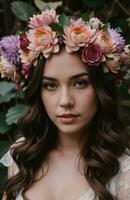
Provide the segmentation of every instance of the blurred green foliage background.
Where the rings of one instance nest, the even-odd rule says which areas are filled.
[[[5,0],[0,0],[0,38],[5,35],[14,34],[19,31],[24,29],[26,30],[28,18],[40,10],[42,10],[46,7],[55,8],[59,14],[63,12],[68,15],[79,15],[84,13],[87,16],[95,16],[101,19],[105,23],[110,22],[113,28],[120,27],[126,40],[126,43],[130,43],[130,0],[72,0],[52,1],[48,0],[44,1],[40,0],[26,0],[21,1]],[[11,82],[4,80],[0,78],[0,159],[4,154],[10,145],[14,141],[17,130],[17,122],[19,118],[22,114],[26,112],[27,108],[25,100],[23,94],[16,92],[14,86]],[[130,131],[130,78],[119,88],[118,87],[117,91],[119,98],[120,116],[121,114],[122,119]],[[4,183],[3,177],[6,173],[6,169],[0,164],[0,192],[2,188]],[[1,199],[1,192],[0,197]]]

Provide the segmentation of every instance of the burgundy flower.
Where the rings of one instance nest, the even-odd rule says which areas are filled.
[[[103,55],[102,51],[99,45],[97,44],[94,44],[90,45],[87,47],[83,49],[81,57],[83,61],[84,62],[89,64],[90,65],[98,65],[101,60],[101,59]]]
[[[21,35],[20,38],[20,47],[22,50],[26,50],[29,44],[29,43],[28,39],[26,35]]]
[[[22,64],[21,69],[22,67],[22,71],[21,72],[25,79],[27,79],[29,76],[30,69],[29,66],[30,65]]]

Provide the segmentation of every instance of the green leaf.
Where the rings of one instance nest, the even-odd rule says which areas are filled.
[[[34,14],[35,12],[35,8],[31,5],[25,2],[21,1],[14,1],[13,3],[12,1],[11,8],[11,9],[15,16],[20,19],[24,21],[28,21],[28,18]]]
[[[27,112],[28,108],[29,107],[23,104],[18,104],[15,106],[10,108],[7,113],[6,116],[6,121],[8,125],[10,125],[14,123],[17,124],[18,120],[21,116]]]
[[[6,133],[9,129],[9,128],[5,120],[6,120],[6,116],[5,118],[6,112],[0,112],[0,133],[2,134]]]
[[[10,82],[5,81],[1,81],[0,84],[0,95],[3,96],[5,95],[13,89],[14,89],[14,84]]]
[[[90,19],[90,15],[87,13],[83,13],[81,16],[82,19],[86,21],[88,21]]]
[[[11,91],[9,92],[3,96],[0,96],[0,103],[7,102],[8,102],[12,99],[15,98],[15,93],[14,93]]]
[[[116,30],[117,32],[122,33],[123,32],[121,28],[122,27],[117,27]]]
[[[70,17],[69,17],[64,14],[62,14],[58,17],[59,21],[59,22],[62,26],[65,25],[69,26],[70,24]]]
[[[61,25],[57,23],[53,23],[49,25],[52,29],[54,31],[60,36],[64,35],[63,34],[63,30],[62,26],[59,26]]]
[[[104,31],[108,29],[110,27],[110,23],[106,23],[103,27],[103,29]]]
[[[49,7],[47,8],[52,8],[56,9],[57,7],[62,5],[62,1],[52,2],[50,2],[48,3],[41,0],[34,0],[34,3],[39,10],[44,10],[42,9]]]

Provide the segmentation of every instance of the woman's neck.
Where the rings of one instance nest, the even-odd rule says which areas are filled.
[[[68,153],[72,154],[75,153],[73,154],[80,152],[79,135],[69,134],[59,132],[58,137],[58,146],[57,148],[60,152],[68,154]]]

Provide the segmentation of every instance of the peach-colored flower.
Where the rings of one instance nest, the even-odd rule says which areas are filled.
[[[28,33],[27,34],[28,39],[30,43],[29,44],[28,49],[30,49],[32,51],[37,51],[35,52],[40,53],[42,52],[45,58],[47,58],[49,57],[51,53],[57,53],[59,50],[58,39],[56,33],[57,32],[52,31],[52,29],[48,26],[47,25],[45,26],[34,29],[30,29]]]
[[[32,64],[34,61],[35,63],[35,61],[39,55],[39,52],[35,51],[32,51],[28,49],[27,49],[23,51],[21,50],[20,49],[20,54],[21,62],[28,65]]]
[[[2,79],[4,77],[5,77],[11,78],[13,81],[15,74],[16,66],[13,64],[12,64],[5,59],[4,56],[1,55],[0,60],[0,71]]]
[[[123,52],[122,51],[120,57],[122,62],[126,64],[130,63],[130,45],[126,45]]]
[[[97,35],[97,37],[95,41],[95,43],[99,44],[104,54],[110,54],[114,52],[115,50],[116,52],[116,44],[114,40],[113,39],[112,37],[111,39],[109,32],[107,31],[102,31],[104,32],[99,32]]]
[[[48,25],[56,21],[57,20],[56,11],[54,9],[48,10],[50,9],[46,9],[44,12],[43,10],[41,14],[33,15],[33,17],[30,17],[29,25],[27,25],[31,28],[37,28],[44,25]]]
[[[121,63],[120,58],[118,54],[113,54],[113,58],[110,59],[110,58],[106,60],[106,66],[108,69],[110,71],[114,73],[119,73],[117,72],[121,69],[120,68]]]
[[[69,26],[64,26],[64,33],[63,38],[64,36],[64,42],[66,45],[66,50],[69,54],[70,53],[74,51],[76,51],[81,47],[86,46],[94,40],[94,37],[95,29],[91,29],[89,25],[85,25],[87,24],[80,18],[77,20],[73,20],[72,18],[71,23],[71,25]]]

